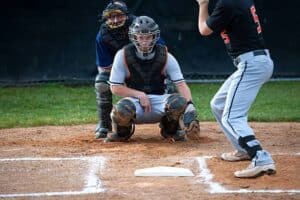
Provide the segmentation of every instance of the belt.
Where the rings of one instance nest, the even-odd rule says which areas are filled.
[[[267,55],[267,52],[265,50],[261,49],[257,50],[255,50],[250,52],[244,53],[246,54],[250,54],[249,56],[253,55],[252,56]],[[241,56],[236,57],[238,58],[233,59],[233,62],[236,67],[241,61],[242,61]],[[243,55],[245,54],[240,54]]]

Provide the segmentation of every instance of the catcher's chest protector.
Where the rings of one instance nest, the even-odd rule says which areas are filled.
[[[156,53],[153,59],[144,61],[138,58],[135,52],[135,48],[133,44],[130,44],[125,47],[125,57],[129,72],[130,72],[130,77],[125,81],[128,87],[135,89],[140,90],[148,94],[164,94],[165,90],[165,85],[164,81],[166,77],[163,73],[163,70],[165,66],[167,57],[167,51],[165,46],[160,45],[156,45],[154,49]]]

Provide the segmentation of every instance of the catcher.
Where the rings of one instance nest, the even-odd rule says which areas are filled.
[[[115,56],[109,81],[111,90],[113,94],[123,97],[113,108],[111,115],[113,131],[107,135],[105,142],[115,142],[126,141],[131,137],[134,132],[135,124],[152,123],[156,123],[160,122],[161,134],[164,138],[170,138],[174,141],[185,141],[187,136],[190,138],[198,138],[200,130],[196,110],[192,102],[191,92],[184,79],[177,60],[167,51],[167,47],[156,43],[160,36],[160,29],[153,19],[147,16],[140,16],[135,19],[129,28],[129,38],[132,43],[119,50]],[[165,76],[169,76],[179,93],[169,94],[165,94]]]

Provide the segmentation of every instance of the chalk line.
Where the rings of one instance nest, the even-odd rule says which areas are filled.
[[[202,182],[208,185],[209,187],[209,193],[300,193],[300,190],[295,190],[297,189],[291,190],[278,190],[280,189],[272,190],[264,190],[260,189],[256,190],[244,189],[233,190],[229,190],[222,186],[220,183],[216,182],[213,181],[213,175],[207,166],[206,161],[208,159],[212,158],[212,156],[203,156],[201,157],[196,157],[197,162],[198,161],[200,173],[199,176],[201,178]]]
[[[98,178],[97,173],[100,170],[104,169],[105,159],[104,157],[100,156],[96,157],[80,157],[58,158],[33,157],[15,158],[4,158],[0,159],[0,162],[4,162],[25,161],[63,161],[76,160],[87,161],[89,166],[89,168],[86,174],[85,175],[85,184],[82,191],[74,191],[54,192],[32,193],[27,193],[5,194],[0,194],[0,198],[5,198],[26,197],[30,197],[53,196],[60,196],[77,195],[92,194],[104,192],[105,190],[102,186],[101,180]]]

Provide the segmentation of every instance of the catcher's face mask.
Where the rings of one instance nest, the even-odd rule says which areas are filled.
[[[143,54],[144,55],[150,54],[152,51],[154,46],[159,38],[160,34],[160,31],[158,26],[152,18],[145,16],[141,16],[137,18],[136,18],[129,28],[129,32],[128,34],[130,39],[133,43],[139,52]]]
[[[155,43],[155,35],[153,34],[149,34],[150,33],[146,34],[137,34],[134,36],[136,44],[137,45],[139,50],[143,53],[149,53],[151,52],[153,47]]]

